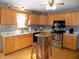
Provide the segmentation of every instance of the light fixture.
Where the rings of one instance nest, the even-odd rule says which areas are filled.
[[[25,7],[24,7],[20,5],[14,4],[16,5],[13,5],[16,9],[21,11],[25,11]]]
[[[23,7],[18,7],[17,9],[21,11],[24,11],[26,9]]]
[[[47,10],[55,10],[57,6],[55,5],[52,6],[48,5],[46,7]]]

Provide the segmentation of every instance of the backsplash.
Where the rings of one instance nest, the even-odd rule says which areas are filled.
[[[43,29],[51,29],[51,26],[53,25],[30,25],[28,26],[32,28],[30,29],[40,29],[41,26],[42,28]]]
[[[16,26],[14,25],[0,25],[0,33],[3,32],[14,31],[16,30]]]
[[[73,28],[75,32],[79,32],[79,26],[66,26],[66,28],[67,32],[70,28]]]

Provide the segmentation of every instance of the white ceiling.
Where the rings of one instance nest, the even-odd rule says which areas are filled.
[[[0,5],[3,5],[9,3],[13,5],[22,6],[26,8],[27,10],[38,11],[47,11],[45,7],[46,6],[40,6],[40,4],[47,3],[49,1],[47,0],[0,0]],[[79,0],[54,0],[57,2],[64,2],[64,6],[59,6],[57,5],[56,11],[60,10],[71,9],[78,8],[79,6]]]

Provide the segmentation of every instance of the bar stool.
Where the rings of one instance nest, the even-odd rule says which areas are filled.
[[[48,52],[49,54],[48,47],[49,49],[48,45],[49,47],[48,41],[48,37],[51,35],[47,35],[37,34],[36,35],[38,38],[38,42],[34,43],[33,43],[32,47],[33,46],[32,48],[31,59],[34,59],[35,59],[35,58],[33,58],[34,52],[36,54],[36,59],[44,59],[49,59],[49,55]],[[51,53],[51,50],[50,51]]]

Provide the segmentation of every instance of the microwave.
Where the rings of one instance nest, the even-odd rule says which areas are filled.
[[[65,26],[65,21],[63,20],[56,20],[55,22],[54,20],[53,27],[64,28]]]

